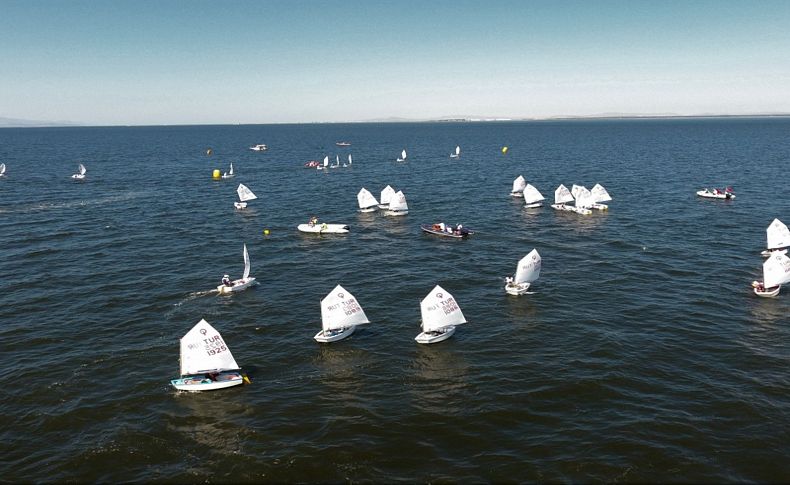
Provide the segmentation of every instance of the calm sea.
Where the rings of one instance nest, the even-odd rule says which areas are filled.
[[[766,228],[776,217],[790,224],[790,119],[711,119],[492,123],[347,124],[25,129],[0,129],[0,159],[9,169],[0,183],[0,351],[5,364],[0,406],[3,481],[333,482],[350,481],[778,482],[790,480],[790,288],[774,299],[755,298],[748,284],[760,276]],[[168,384],[178,374],[179,338],[203,317],[220,331],[253,384],[213,393],[177,393]],[[613,197],[609,211],[585,217],[544,208],[528,211],[508,194],[515,177],[522,174],[550,200],[558,184],[604,185]],[[372,323],[340,343],[319,346],[311,337],[320,329],[320,300],[339,283],[356,296]],[[450,340],[434,346],[418,346],[419,302],[438,283],[454,295],[468,320]],[[411,213],[399,218],[357,213],[356,193],[364,186],[377,196],[387,183],[406,194]],[[503,292],[503,279],[533,247],[543,256],[543,269],[533,295],[512,298]],[[224,273],[240,276],[245,242],[260,286],[228,298],[210,293]],[[308,237],[295,229],[312,215],[352,227],[347,236]],[[419,223],[462,223],[478,232],[467,240],[445,240],[420,233]],[[306,160],[353,156],[353,166],[324,172],[302,167]],[[695,190],[732,185],[738,197],[734,201],[700,200]],[[246,211],[234,211],[235,189],[241,181],[259,196]],[[211,181],[212,169],[225,170],[232,161],[238,176],[230,181]],[[80,161],[89,170],[83,184],[70,179]],[[248,150],[256,142],[270,145],[267,153]],[[457,144],[463,150],[458,162],[447,157]],[[406,163],[393,162],[403,148],[410,154]]]

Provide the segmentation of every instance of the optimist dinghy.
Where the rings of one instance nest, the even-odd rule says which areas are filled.
[[[396,161],[398,162],[402,162],[406,160],[407,158],[407,153],[405,149],[403,149],[401,155]]]
[[[599,210],[608,210],[608,205],[601,203],[603,202],[607,202],[612,200],[609,194],[604,187],[597,183],[590,191],[592,195],[593,203],[591,206],[591,208]]]
[[[450,158],[456,158],[456,159],[460,157],[460,146],[456,146],[454,153],[449,154]]]
[[[702,190],[696,192],[697,195],[704,198],[723,199],[733,199],[736,197],[733,191],[732,187],[728,187],[723,190],[718,188],[710,189],[706,188]]]
[[[555,210],[568,211],[574,211],[574,207],[566,204],[575,200],[570,192],[562,183],[555,191],[555,203],[550,206]]]
[[[385,213],[386,215],[395,216],[400,216],[408,214],[408,207],[405,196],[402,191],[398,191],[398,192],[394,194],[388,205],[388,209]]]
[[[230,164],[229,170],[222,175],[221,178],[223,179],[227,179],[232,178],[235,176],[232,162]]]
[[[227,388],[243,384],[247,378],[241,374],[239,367],[219,332],[202,318],[186,335],[180,339],[180,378],[171,380],[171,385],[181,391],[207,391]]]
[[[335,224],[319,223],[317,217],[313,217],[308,223],[298,225],[297,229],[302,232],[306,233],[327,234],[341,234],[350,232],[349,226],[344,224]]]
[[[223,284],[217,287],[218,294],[228,294],[234,292],[241,291],[256,283],[256,279],[249,276],[250,272],[250,260],[246,244],[243,245],[244,270],[242,278],[232,281],[231,282],[227,274],[223,279]]]
[[[321,300],[322,330],[315,335],[314,339],[319,342],[328,343],[344,339],[353,333],[356,326],[370,323],[363,310],[353,295],[338,284],[330,294]]]
[[[575,206],[571,209],[576,213],[584,215],[588,215],[592,213],[591,208],[594,203],[590,190],[583,186],[573,186],[578,189],[574,195],[575,197]]]
[[[396,193],[394,189],[388,184],[381,192],[380,197],[379,209],[385,209],[389,208],[389,203],[392,198]]]
[[[81,162],[78,166],[78,172],[72,175],[71,178],[77,180],[84,180],[86,175],[86,169],[85,167]]]
[[[362,188],[357,195],[359,210],[359,212],[364,213],[368,213],[377,210],[378,206],[378,202],[372,194],[366,189]]]
[[[756,295],[762,297],[774,297],[780,292],[782,284],[790,282],[790,258],[784,254],[776,252],[769,257],[763,264],[763,282],[755,281],[752,284],[753,290]]]
[[[528,293],[529,286],[539,278],[542,263],[542,259],[536,249],[534,249],[521,259],[518,263],[516,272],[514,276],[506,278],[506,284],[504,288],[507,294],[516,296]]]
[[[415,339],[418,343],[425,344],[437,343],[447,339],[454,334],[456,326],[467,322],[460,308],[451,294],[437,284],[433,289],[421,302],[422,332]]]
[[[475,232],[469,229],[460,224],[454,226],[440,222],[442,223],[426,224],[421,224],[420,227],[423,232],[440,236],[461,239],[466,237]]]
[[[527,185],[527,183],[523,176],[519,175],[513,182],[511,193],[510,195],[513,197],[523,197],[523,192]]]
[[[766,230],[767,236],[767,249],[761,252],[762,256],[767,257],[776,252],[783,254],[787,254],[787,248],[790,247],[790,231],[786,225],[777,218],[775,218]]]
[[[323,163],[317,166],[316,169],[321,170],[325,170],[329,168],[329,157],[327,156],[325,156],[323,160]]]
[[[241,202],[234,202],[234,207],[237,209],[243,209],[247,207],[247,201],[254,200],[258,198],[248,187],[243,184],[239,184],[237,188],[237,193]]]
[[[524,209],[532,208],[536,208],[542,206],[542,201],[545,200],[544,196],[533,186],[531,184],[527,184],[522,193],[525,203]]]
[[[5,163],[0,163],[0,177],[5,177],[6,167]]]

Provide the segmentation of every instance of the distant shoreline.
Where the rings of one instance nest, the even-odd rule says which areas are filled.
[[[661,120],[684,119],[731,119],[790,118],[790,113],[777,113],[775,114],[719,114],[697,115],[657,114],[611,114],[580,116],[561,116],[540,118],[468,117],[437,118],[421,119],[405,119],[395,118],[347,121],[272,122],[266,123],[241,123],[149,124],[131,125],[127,124],[107,125],[97,125],[73,123],[51,123],[20,120],[16,123],[3,124],[3,118],[0,118],[0,129],[7,128],[19,129],[62,128],[107,128],[130,127],[229,126],[287,125],[336,124],[433,123],[481,123],[581,121],[630,120]]]

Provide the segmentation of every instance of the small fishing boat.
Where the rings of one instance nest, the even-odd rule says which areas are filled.
[[[507,294],[516,296],[528,293],[529,286],[539,278],[541,268],[542,260],[536,249],[534,249],[518,262],[516,272],[514,276],[505,278],[506,284],[504,288]]]
[[[5,163],[0,163],[0,177],[5,177],[6,167]]]
[[[775,218],[766,230],[767,238],[767,249],[761,252],[762,256],[767,257],[776,252],[783,254],[787,254],[787,248],[790,247],[790,231],[786,225],[777,218]]]
[[[240,183],[237,189],[237,193],[241,202],[234,202],[235,209],[243,209],[247,207],[247,202],[258,198],[246,185]]]
[[[510,195],[513,197],[523,197],[523,190],[527,187],[527,182],[523,176],[519,175],[513,182],[512,189]]]
[[[298,225],[297,228],[300,232],[320,234],[339,234],[348,233],[350,229],[348,225],[344,224],[337,224],[319,223],[317,217],[312,217],[308,223]]]
[[[339,147],[346,147],[351,146],[351,143],[349,142],[342,141],[334,143]]]
[[[356,326],[370,323],[364,311],[353,295],[338,284],[321,302],[322,330],[314,336],[315,340],[322,343],[329,343],[344,339],[353,333]]]
[[[780,292],[782,284],[790,282],[790,258],[786,255],[777,252],[771,255],[763,264],[763,282],[756,281],[752,282],[754,294],[761,297],[774,297]]]
[[[455,151],[455,152],[450,154],[450,158],[459,158],[460,156],[460,146],[456,146]]]
[[[423,344],[431,344],[440,342],[447,339],[454,334],[456,327],[467,322],[460,308],[451,294],[437,284],[432,291],[421,301],[421,324],[422,332],[415,337],[416,342]]]
[[[604,187],[597,183],[591,190],[592,197],[593,201],[591,208],[599,210],[608,210],[608,205],[601,203],[606,202],[613,200]]]
[[[407,202],[405,196],[402,191],[398,191],[398,192],[394,194],[389,202],[388,208],[385,213],[386,215],[395,216],[402,216],[408,214],[408,207]]]
[[[400,157],[396,159],[397,162],[401,162],[405,161],[407,157],[407,153],[405,149],[403,149]]]
[[[243,384],[247,378],[242,373],[229,348],[218,331],[202,318],[186,335],[180,339],[180,378],[170,380],[172,386],[179,390],[192,392],[218,390]]]
[[[378,206],[378,202],[374,196],[366,189],[362,188],[357,195],[359,210],[359,212],[364,213],[368,213],[377,210]]]
[[[731,186],[724,189],[717,188],[711,189],[706,188],[702,190],[696,192],[697,195],[704,198],[723,199],[733,199],[736,197]]]
[[[230,164],[229,170],[222,175],[221,178],[226,179],[232,178],[235,176],[232,162]]]
[[[465,227],[461,224],[454,226],[440,222],[442,223],[426,224],[421,224],[420,227],[423,232],[444,237],[460,239],[464,238],[474,233],[475,232]]]
[[[223,276],[223,284],[217,287],[218,294],[228,294],[234,292],[241,291],[255,284],[256,278],[249,276],[250,272],[250,260],[246,244],[244,244],[243,247],[244,272],[242,278],[231,281],[227,274]]]
[[[574,198],[570,191],[562,183],[555,191],[555,203],[550,206],[555,210],[568,211],[574,211],[574,207],[567,204],[569,202],[573,202]]]
[[[265,151],[268,149],[267,145],[263,144],[257,144],[250,147],[250,150],[257,151]]]
[[[524,200],[525,204],[524,209],[532,208],[536,208],[542,206],[542,201],[545,200],[544,196],[531,184],[527,184],[522,193]]]
[[[78,172],[72,175],[71,178],[77,180],[81,180],[85,179],[86,173],[86,169],[85,167],[81,162],[78,166]]]
[[[394,189],[388,184],[381,192],[380,197],[379,209],[386,209],[389,207],[389,203],[392,198],[396,193]]]

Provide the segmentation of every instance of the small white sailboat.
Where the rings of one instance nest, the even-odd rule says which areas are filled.
[[[242,278],[231,281],[227,274],[223,278],[223,284],[217,287],[218,294],[228,294],[234,292],[241,291],[255,284],[256,279],[249,276],[250,272],[250,260],[246,244],[244,244],[243,248],[244,270]]]
[[[513,182],[511,193],[510,195],[513,197],[523,197],[523,190],[527,187],[527,182],[523,176],[519,175]]]
[[[787,255],[776,252],[769,257],[763,264],[763,282],[755,281],[752,284],[753,290],[756,295],[762,297],[774,297],[780,292],[782,284],[790,282],[790,259]]]
[[[335,164],[330,166],[330,168],[339,168],[340,166],[339,155],[336,155],[336,162]]]
[[[247,203],[248,201],[257,199],[257,196],[245,185],[240,183],[237,189],[237,193],[241,202],[234,202],[235,209],[243,209],[247,207]]]
[[[352,165],[352,155],[350,154],[348,154],[348,164],[344,163],[343,166],[345,168]]]
[[[232,178],[235,176],[232,162],[231,161],[229,168],[229,170],[222,175],[221,178],[226,179]]]
[[[5,177],[6,167],[5,163],[0,163],[0,177]]]
[[[396,193],[394,189],[388,184],[381,192],[380,197],[379,209],[387,209],[392,198]]]
[[[525,204],[524,208],[536,208],[542,206],[542,202],[545,198],[533,185],[527,184],[523,191],[523,196]]]
[[[613,200],[608,192],[604,187],[597,183],[591,190],[592,197],[593,203],[591,207],[598,210],[608,210],[608,205],[601,203],[606,202]]]
[[[450,154],[450,158],[459,158],[460,154],[460,146],[456,146],[455,151],[455,152]]]
[[[456,326],[467,322],[460,308],[451,294],[437,284],[432,291],[421,301],[421,321],[422,332],[414,338],[420,344],[433,344],[447,339],[455,333]]]
[[[706,188],[702,190],[695,192],[698,196],[706,198],[721,199],[733,199],[736,197],[732,188],[733,187],[727,187],[723,190],[718,188],[710,189]]]
[[[555,191],[555,203],[550,206],[556,210],[569,211],[573,211],[574,207],[566,204],[569,202],[573,202],[574,198],[568,189],[562,183]]]
[[[317,166],[316,168],[319,170],[328,169],[329,167],[329,157],[327,156],[325,156],[322,164]]]
[[[363,310],[353,295],[338,284],[321,302],[322,330],[314,336],[315,340],[322,343],[334,342],[345,338],[351,335],[357,326],[370,323]]]
[[[403,149],[401,155],[396,161],[401,162],[405,161],[407,157],[407,153],[405,149]]]
[[[399,192],[395,193],[389,203],[387,211],[385,213],[386,215],[395,216],[400,216],[408,214],[408,207],[405,196],[402,191],[397,191]]]
[[[508,294],[517,296],[528,293],[529,286],[539,278],[541,268],[542,260],[535,248],[518,262],[515,276],[506,278],[506,284],[504,288]]]
[[[85,167],[81,162],[78,166],[78,172],[72,175],[71,178],[77,180],[81,180],[85,179],[86,173],[86,169]]]
[[[788,250],[787,248],[790,247],[790,231],[786,225],[777,218],[775,218],[766,230],[767,238],[767,249],[761,252],[761,255],[767,257],[771,255],[775,252],[779,252],[782,254],[787,254]]]
[[[366,213],[375,211],[378,207],[378,202],[374,196],[366,188],[362,188],[357,195],[358,202],[359,208],[359,212]]]
[[[583,186],[580,186],[575,195],[575,206],[571,209],[576,213],[584,215],[588,215],[592,213],[591,208],[594,203],[590,190]]]
[[[227,388],[243,384],[246,378],[241,374],[240,369],[227,345],[218,331],[202,318],[186,335],[180,339],[180,378],[171,380],[171,385],[179,390],[188,391],[206,391]]]

